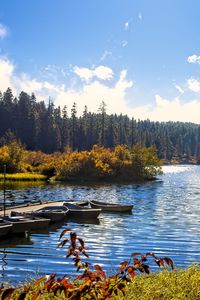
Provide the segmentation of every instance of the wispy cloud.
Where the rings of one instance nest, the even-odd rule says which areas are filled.
[[[179,93],[183,94],[184,93],[184,89],[180,86],[181,85],[175,84],[175,88],[179,91]]]
[[[108,50],[105,50],[100,59],[100,61],[104,61],[105,60],[109,57],[112,56],[112,52]]]
[[[127,40],[123,40],[122,43],[122,47],[126,47],[128,45],[128,41]]]
[[[4,39],[8,34],[8,30],[6,26],[1,23],[0,24],[0,39]]]
[[[130,22],[128,21],[127,20],[124,24],[124,28],[127,32],[129,30]]]
[[[139,12],[138,17],[139,20],[142,20],[143,18],[142,14],[143,13]]]
[[[200,64],[200,56],[199,56],[195,54],[192,55],[187,58],[187,60],[189,63]]]
[[[87,82],[91,80],[92,78],[96,77],[99,79],[105,80],[109,80],[112,79],[113,75],[113,73],[112,69],[106,66],[101,65],[95,68],[91,69],[84,67],[80,67],[76,66],[73,68],[73,72],[77,75],[83,80]]]

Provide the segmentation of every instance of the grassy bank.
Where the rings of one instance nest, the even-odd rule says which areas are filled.
[[[124,298],[117,298],[115,299],[140,300],[187,300],[200,300],[200,268],[196,266],[192,266],[184,270],[180,269],[175,271],[163,271],[158,274],[152,273],[151,275],[143,276],[136,276],[134,282],[130,285],[128,290]]]
[[[48,177],[44,175],[39,174],[27,173],[17,173],[13,174],[6,174],[6,181],[46,181]],[[4,179],[4,174],[0,174],[0,181],[3,181]]]
[[[123,299],[128,300],[184,300],[196,300],[200,299],[200,268],[196,266],[192,266],[184,270],[168,271],[165,270],[159,273],[151,273],[150,275],[146,275],[136,276],[131,282],[126,284],[126,291],[124,295],[120,291],[117,296],[113,293],[110,298],[101,298],[104,299],[114,299],[119,300]],[[7,299],[18,299],[19,295],[25,292],[23,299],[38,299],[42,300],[51,299],[59,300],[70,299],[92,299],[89,295],[82,297],[81,294],[76,298],[66,298],[64,291],[58,289],[56,295],[55,295],[53,291],[48,288],[50,287],[41,280],[36,281],[31,283],[26,283],[23,287],[10,290],[10,297]],[[3,289],[1,292],[1,298],[3,295]],[[54,288],[55,291],[55,285]]]

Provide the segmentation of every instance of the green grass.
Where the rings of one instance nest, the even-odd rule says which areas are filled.
[[[39,174],[27,173],[17,173],[13,174],[6,174],[6,181],[43,181],[47,180],[47,176]],[[0,174],[0,181],[3,181],[4,177],[4,174]]]
[[[147,276],[136,276],[133,284],[130,284],[129,288],[125,296],[121,297],[116,297],[116,299],[137,300],[196,300],[200,300],[200,268],[196,266],[191,266],[185,270],[167,271],[163,271],[157,274],[153,273]]]
[[[182,269],[171,271],[165,270],[159,273],[151,273],[150,275],[146,275],[136,276],[131,283],[127,284],[127,290],[124,296],[121,292],[116,296],[112,294],[112,300],[187,300],[200,300],[200,268],[194,265],[184,270]],[[17,288],[10,299],[18,299],[19,294],[20,294],[24,291],[24,287],[30,287],[25,299],[32,299],[33,294],[37,293],[37,291],[43,289],[43,283],[34,285],[34,281],[26,284],[19,289]],[[49,292],[44,289],[40,295],[37,299],[41,300],[52,299],[59,300],[66,299],[63,292],[57,294],[56,296]],[[79,297],[80,300],[90,299],[92,298],[84,296],[86,297]],[[76,298],[69,298],[72,299],[78,299]],[[1,298],[1,292],[0,295]]]

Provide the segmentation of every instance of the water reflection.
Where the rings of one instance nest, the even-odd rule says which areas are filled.
[[[178,267],[186,266],[195,261],[200,263],[200,243],[199,239],[200,233],[200,189],[199,182],[200,166],[165,166],[164,170],[165,174],[159,177],[157,181],[140,184],[93,184],[89,185],[81,184],[58,184],[50,185],[44,184],[37,186],[16,187],[10,190],[15,196],[16,202],[22,199],[55,200],[88,200],[93,199],[133,204],[134,206],[132,214],[115,214],[101,213],[98,221],[86,222],[82,220],[70,220],[66,222],[54,225],[47,230],[36,231],[31,233],[30,240],[13,241],[9,240],[0,243],[0,254],[7,254],[4,260],[0,260],[0,268],[4,270],[4,275],[13,281],[26,278],[27,274],[42,274],[54,272],[61,276],[66,273],[73,276],[75,272],[72,261],[66,258],[66,248],[57,248],[58,237],[64,228],[70,228],[84,239],[89,252],[91,262],[101,264],[107,272],[111,272],[123,260],[127,259],[132,252],[144,252],[152,251],[161,256],[170,256],[175,262]]]

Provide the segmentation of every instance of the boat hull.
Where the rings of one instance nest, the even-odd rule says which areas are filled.
[[[103,212],[108,212],[125,213],[130,213],[132,211],[133,205],[125,205],[111,204],[104,202],[94,201],[90,201],[90,206],[93,208],[98,208],[102,209]]]
[[[101,212],[101,209],[98,208],[98,209],[95,208],[83,207],[73,203],[64,203],[64,206],[66,206],[68,210],[67,215],[68,218],[84,218],[86,219],[97,218]]]
[[[23,233],[27,231],[31,231],[31,230],[34,225],[34,220],[29,218],[22,218],[24,219],[17,217],[3,217],[3,219],[6,223],[11,224],[12,224],[12,233]]]
[[[49,224],[51,220],[46,218],[41,218],[37,217],[30,213],[22,213],[15,211],[11,211],[11,216],[15,216],[21,218],[21,219],[26,218],[30,218],[35,221],[34,222],[31,229],[34,230],[46,228],[48,228]]]
[[[12,224],[0,223],[0,237],[6,236],[8,234],[12,231]]]

